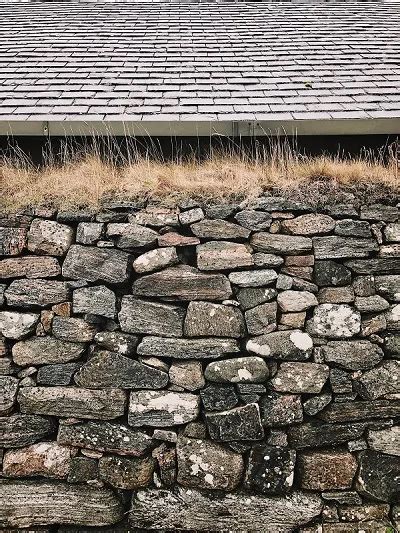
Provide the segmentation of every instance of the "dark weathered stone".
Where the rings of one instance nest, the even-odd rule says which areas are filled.
[[[177,467],[176,448],[168,448],[165,443],[164,443],[159,446],[153,450],[152,457],[155,458],[158,464],[159,475],[162,486],[167,487],[172,485],[176,482],[177,472]],[[159,484],[158,478],[157,483]]]
[[[16,401],[17,392],[18,388],[18,381],[15,377],[7,376],[0,376],[0,416],[7,415],[12,411]]]
[[[239,212],[235,216],[235,220],[242,226],[253,231],[258,231],[267,229],[271,226],[272,219],[270,214],[265,212],[248,209]]]
[[[103,452],[139,457],[142,456],[153,447],[154,441],[145,433],[117,423],[89,421],[90,422],[70,425],[62,423],[60,425],[57,440],[61,444]]]
[[[261,335],[264,333],[270,332],[276,329],[277,315],[277,302],[268,302],[250,309],[245,312],[245,317],[247,330],[250,335]]]
[[[23,341],[17,342],[12,349],[12,354],[14,362],[20,366],[24,366],[57,363],[65,363],[79,359],[84,352],[85,348],[83,344],[68,342],[52,337],[33,337]]]
[[[224,241],[212,241],[197,246],[196,250],[197,254],[197,265],[200,270],[210,271],[217,270],[231,270],[243,267],[248,267],[253,265],[253,260],[251,252],[248,245]]]
[[[375,240],[371,239],[358,238],[354,237],[329,236],[325,237],[314,237],[313,242],[315,257],[317,259],[334,259],[347,258],[368,257],[371,252],[375,252],[379,250],[379,247]]]
[[[28,248],[31,252],[42,255],[43,254],[47,255],[64,256],[73,241],[74,231],[70,226],[64,225],[54,221],[38,219],[34,219],[31,225],[28,236]]]
[[[121,310],[118,316],[123,331],[136,334],[146,334],[173,337],[180,337],[183,333],[183,323],[185,315],[185,310],[181,307],[136,299],[130,295],[122,297]]]
[[[168,530],[203,531],[245,531],[251,533],[265,531],[266,523],[271,531],[282,533],[289,533],[320,514],[322,507],[322,502],[317,495],[296,492],[284,498],[261,496],[252,496],[234,493],[221,496],[212,495],[189,488],[177,488],[176,491],[150,489],[140,492],[134,496],[130,513],[130,523],[136,527],[158,531]]]
[[[65,223],[87,222],[95,219],[95,214],[93,210],[89,208],[83,208],[77,207],[79,208],[70,208],[62,209],[57,212],[57,221]]]
[[[400,331],[400,304],[396,304],[398,305],[393,306],[388,310],[385,312],[386,326],[388,331]]]
[[[230,282],[235,285],[241,287],[259,287],[269,285],[275,282],[278,276],[274,270],[268,269],[261,269],[263,270],[243,271],[230,273],[228,277]]]
[[[298,465],[301,488],[308,490],[334,490],[351,488],[352,482],[357,469],[357,462],[355,456],[347,452],[335,451],[310,451],[301,453],[298,457]]]
[[[356,491],[327,491],[322,493],[322,498],[327,501],[332,501],[339,504],[344,505],[361,505],[362,503],[361,497],[359,495]]]
[[[328,393],[324,393],[310,398],[304,402],[303,407],[305,413],[310,416],[313,416],[325,408],[332,400],[332,395],[329,391]]]
[[[238,401],[237,395],[233,386],[229,386],[217,385],[211,384],[204,389],[200,391],[200,395],[204,406],[206,410],[217,411],[227,410],[231,409],[237,405]]]
[[[205,206],[206,216],[212,219],[225,219],[230,217],[234,215],[238,208],[238,204],[232,203],[218,203],[214,204]]]
[[[93,356],[79,369],[74,378],[77,385],[83,387],[100,389],[105,388],[142,389],[157,389],[162,388],[168,384],[168,374],[157,369],[116,353],[107,351],[101,351]]]
[[[126,250],[132,250],[143,247],[150,246],[156,243],[158,235],[156,231],[134,223],[112,223],[107,225],[107,237],[113,238],[117,247]]]
[[[331,368],[329,377],[330,381],[330,385],[333,392],[339,394],[352,393],[353,389],[353,383],[351,377],[349,373],[343,370],[335,368]]]
[[[384,296],[390,300],[394,302],[400,302],[400,275],[387,275],[385,276],[375,276],[375,285],[376,291]]]
[[[398,497],[400,490],[399,482],[400,474],[400,457],[386,454],[371,450],[367,450],[360,453],[359,458],[359,462],[360,466],[357,478],[357,490],[367,497],[383,501],[390,501]]]
[[[316,422],[306,423],[299,426],[292,427],[288,429],[289,444],[295,448],[300,448],[330,446],[338,444],[359,438],[363,433],[367,424],[363,422],[359,422],[336,424],[327,424],[314,421]]]
[[[378,345],[374,344],[367,340],[353,340],[349,341],[331,341],[321,348],[324,358],[327,363],[334,363],[350,370],[366,370],[371,368],[378,364],[383,359],[384,355],[383,351]]]
[[[311,355],[313,344],[312,338],[308,334],[298,330],[289,330],[285,331],[273,332],[265,335],[259,336],[249,340],[246,345],[246,349],[250,352],[265,357],[271,357],[276,359],[285,360],[302,361],[308,359]]]
[[[9,311],[0,311],[0,334],[9,339],[18,340],[25,337],[34,331],[40,317],[38,314],[30,313],[21,313]]]
[[[202,368],[202,363],[199,361],[194,361],[189,360],[185,361],[174,361],[169,368],[169,373],[170,383],[190,391],[195,391],[201,388],[205,385],[205,381]]]
[[[175,247],[163,247],[165,248],[151,250],[137,257],[133,262],[133,269],[138,273],[149,273],[177,264],[179,261]]]
[[[400,416],[400,401],[376,400],[372,401],[360,401],[354,402],[332,403],[323,411],[317,415],[318,417],[328,422],[342,422],[372,419],[377,418],[390,418]]]
[[[206,420],[209,433],[212,439],[222,441],[255,440],[263,439],[264,433],[260,418],[259,407],[255,402],[242,407],[237,407],[230,410],[214,413],[206,413]]]
[[[314,276],[316,284],[321,287],[328,286],[343,286],[351,283],[351,271],[341,264],[330,260],[325,261],[316,261],[314,268]]]
[[[184,424],[196,419],[199,413],[200,398],[196,395],[188,393],[181,393],[169,391],[141,391],[131,393],[130,398],[128,418],[128,424],[135,427],[147,426],[162,427]]]
[[[17,448],[29,445],[46,437],[52,433],[56,429],[56,425],[52,419],[46,418],[41,416],[31,415],[16,414],[11,416],[0,417],[0,447],[11,448]]]
[[[150,457],[142,458],[108,456],[100,458],[99,463],[99,478],[118,489],[129,490],[135,490],[146,487],[151,484],[155,463],[154,459]]]
[[[398,220],[399,216],[399,209],[396,207],[387,205],[379,204],[374,204],[370,205],[365,205],[361,206],[361,211],[360,218],[364,220],[381,221],[394,222]]]
[[[38,525],[79,524],[83,526],[101,526],[113,524],[122,519],[124,510],[119,498],[108,488],[94,488],[82,485],[73,485],[63,482],[31,481],[15,481],[1,480],[0,485],[0,524],[5,527],[26,528]]]
[[[182,339],[172,339],[157,337],[149,337],[144,338],[137,348],[138,355],[153,356],[159,356],[176,358],[181,359],[216,359],[228,354],[237,353],[240,351],[237,341],[226,338]]]
[[[282,228],[284,233],[288,233],[294,235],[315,235],[326,234],[332,231],[335,227],[335,220],[330,217],[329,215],[310,213],[299,216],[293,219],[285,220],[281,223]]]
[[[369,447],[376,451],[392,455],[400,456],[400,426],[398,425],[387,428],[375,430],[369,429],[367,440]]]
[[[128,281],[130,265],[130,258],[129,254],[119,250],[92,247],[77,245],[73,245],[69,250],[63,264],[62,273],[65,278],[80,279],[92,282],[103,281],[109,283],[123,283]]]
[[[133,292],[134,296],[165,298],[180,300],[222,300],[230,298],[231,294],[231,287],[228,278],[221,274],[207,274],[199,272],[198,270],[190,267],[184,266],[169,268],[157,273],[142,277],[135,281],[133,285]]]
[[[104,286],[97,286],[95,287],[85,287],[77,289],[73,291],[73,309],[74,313],[86,313],[98,315],[113,319],[116,313],[116,296],[111,290]]]
[[[289,492],[293,485],[294,475],[294,471],[296,460],[296,452],[287,448],[274,446],[270,446],[263,444],[257,444],[252,447],[249,458],[246,474],[245,484],[247,488],[266,494],[283,494]]]
[[[241,480],[244,468],[244,462],[241,455],[227,449],[218,444],[206,440],[192,439],[184,437],[180,437],[177,446],[178,473],[177,480],[180,485],[187,487],[229,491],[237,487]]]
[[[208,336],[240,338],[244,336],[246,331],[243,316],[240,310],[235,307],[207,302],[190,302],[187,311],[184,327],[185,335],[191,337]]]
[[[226,359],[222,361],[213,362],[208,364],[205,370],[205,375],[206,379],[213,382],[226,383],[239,383],[244,382],[257,383],[266,381],[269,374],[268,368],[264,360],[259,357],[240,357],[232,359]]]
[[[15,450],[9,450],[5,453],[3,461],[3,471],[6,477],[28,477],[39,476],[62,479],[67,477],[69,471],[71,459],[75,452],[73,449],[59,444],[55,442],[41,442],[26,447]]]
[[[345,262],[345,266],[349,268],[354,272],[358,274],[390,274],[400,274],[400,260],[397,258],[393,258],[388,257],[384,258],[377,258],[361,260],[350,260]]]
[[[43,366],[38,369],[37,378],[37,385],[71,385],[73,374],[78,370],[82,363],[67,363],[65,364],[54,364]]]
[[[314,308],[314,314],[312,319],[308,321],[307,326],[309,333],[319,336],[325,336],[329,338],[348,338],[353,336],[359,332],[361,327],[361,315],[351,307],[345,304],[322,304]]]
[[[274,378],[271,381],[271,385],[275,391],[294,393],[296,394],[309,393],[320,393],[329,375],[329,367],[323,364],[313,363],[283,362]]]
[[[237,290],[236,296],[241,305],[245,310],[250,309],[256,306],[270,301],[276,297],[277,293],[276,289],[264,287],[252,288],[248,288],[241,288]]]
[[[257,251],[281,255],[295,255],[310,251],[312,248],[312,240],[307,237],[271,234],[269,233],[260,232],[253,235],[251,239],[251,246]]]
[[[335,232],[337,235],[355,237],[361,237],[366,238],[371,237],[371,231],[368,222],[350,219],[344,219],[336,221]]]
[[[95,324],[90,323],[83,319],[72,317],[67,317],[55,316],[52,325],[52,329],[54,336],[58,339],[78,343],[89,342],[93,340],[97,332],[97,328]]]
[[[386,504],[366,503],[363,505],[352,505],[340,508],[339,509],[339,515],[340,519],[346,522],[367,522],[371,523],[372,520],[386,520],[390,528],[389,519],[390,506]],[[388,533],[387,529],[384,533]]]
[[[92,482],[98,479],[98,461],[92,458],[79,456],[72,458],[70,465],[69,474],[67,479],[68,483],[81,483]]]
[[[9,256],[15,256],[20,254],[26,248],[27,244],[27,229],[22,227],[0,227],[0,255]]]
[[[385,348],[386,352],[392,356],[394,358],[398,358],[399,355],[400,357],[400,335],[389,335],[385,340]]]
[[[286,426],[297,423],[302,422],[303,418],[303,412],[302,408],[301,397],[297,395],[287,395],[279,394],[275,392],[272,392],[267,395],[262,397],[259,403],[261,412],[262,422],[265,427],[273,427]]]
[[[210,220],[204,219],[201,221],[192,225],[191,226],[191,230],[197,237],[216,240],[226,240],[235,239],[244,240],[248,238],[251,231],[237,224],[234,224],[221,219],[216,219]]]
[[[36,306],[43,307],[55,304],[68,300],[70,292],[66,283],[60,281],[36,279],[32,280],[26,279],[20,279],[12,282],[5,292],[7,304],[12,307],[27,307]]]
[[[369,400],[376,400],[376,399],[389,394],[395,394],[400,393],[400,361],[394,360],[386,360],[380,365],[364,373],[360,378],[355,381],[355,385],[358,392],[364,399]]]
[[[117,331],[103,331],[96,333],[94,338],[94,342],[100,347],[110,351],[116,352],[121,354],[129,356],[134,354],[139,341],[138,337],[125,333]]]
[[[24,277],[31,278],[45,278],[58,276],[61,272],[61,268],[57,259],[53,257],[33,256],[34,255],[14,258],[3,259],[0,263],[0,279]]]
[[[126,397],[124,392],[118,389],[98,390],[91,390],[80,388],[60,387],[25,387],[20,389],[18,395],[18,400],[20,407],[22,413],[49,415],[63,417],[91,418],[96,419],[110,419],[119,417],[124,413],[126,402]]]

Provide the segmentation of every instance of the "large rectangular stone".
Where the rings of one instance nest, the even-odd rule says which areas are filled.
[[[275,254],[292,255],[302,254],[311,250],[312,248],[312,241],[309,237],[272,234],[264,232],[260,232],[253,235],[251,239],[251,246],[257,251]]]
[[[379,247],[376,241],[372,239],[334,236],[329,236],[325,237],[314,237],[313,242],[315,257],[317,259],[336,259],[343,258],[368,257],[371,252],[379,251]]]
[[[180,359],[216,359],[226,355],[240,352],[240,347],[236,340],[225,338],[210,338],[188,339],[175,339],[149,336],[144,338],[137,348],[137,353],[144,356],[169,357]]]
[[[135,427],[147,426],[162,427],[166,427],[181,424],[185,424],[196,419],[199,415],[200,403],[200,397],[190,393],[184,393],[169,391],[140,391],[131,393],[130,398],[128,418],[128,424]]]
[[[318,417],[328,422],[343,422],[379,418],[390,418],[400,416],[400,400],[375,400],[373,401],[361,401],[333,403],[330,405],[320,413],[318,413]]]
[[[61,273],[61,268],[57,259],[52,257],[30,255],[16,258],[10,258],[0,261],[0,279],[23,277],[32,278],[45,278],[57,276]]]

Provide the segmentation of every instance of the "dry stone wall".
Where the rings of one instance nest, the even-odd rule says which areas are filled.
[[[319,212],[304,204],[271,195],[241,204],[205,206],[189,201],[172,210],[113,202],[97,213],[38,209],[1,218],[0,405],[0,446],[3,452],[0,485],[0,526],[7,531],[27,528],[31,531],[160,531],[348,533],[357,531],[390,533],[400,526],[400,234],[399,205],[332,205]]]

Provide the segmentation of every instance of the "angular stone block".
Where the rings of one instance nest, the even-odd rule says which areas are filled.
[[[246,330],[242,313],[238,308],[226,305],[216,304],[209,302],[190,302],[187,310],[184,327],[185,335],[191,337],[210,336],[239,338],[245,335]]]
[[[108,456],[106,457],[101,457],[99,461],[99,477],[107,483],[118,489],[125,490],[137,490],[145,487],[151,484],[155,465],[154,459],[150,457],[142,458],[122,457]]]
[[[65,255],[71,245],[72,245],[74,236],[74,230],[69,226],[51,220],[35,219],[31,224],[28,236],[28,248],[30,252],[39,254],[61,256]]]
[[[301,422],[303,419],[303,413],[301,397],[297,395],[287,395],[271,392],[268,395],[262,396],[259,403],[262,417],[262,422],[265,427],[272,427],[287,426]]]
[[[41,416],[33,415],[16,414],[10,416],[0,417],[0,446],[7,448],[17,448],[29,445],[46,437],[56,430],[56,425],[53,419],[47,418]]]
[[[52,323],[52,330],[53,334],[57,339],[77,343],[89,342],[93,340],[97,332],[97,326],[81,318],[69,317],[55,316]]]
[[[288,428],[289,444],[295,448],[305,448],[312,447],[331,446],[343,443],[352,440],[358,439],[363,433],[367,425],[367,422],[358,422],[335,424],[328,424],[315,421],[305,423],[301,425]]]
[[[223,241],[211,241],[197,246],[196,250],[197,254],[197,265],[200,270],[208,271],[219,270],[231,270],[243,267],[248,267],[253,265],[253,260],[251,252],[248,246],[241,244]]]
[[[391,455],[400,456],[400,425],[395,425],[395,426],[379,430],[369,430],[367,439],[369,447],[376,451]]]
[[[19,340],[27,336],[33,332],[39,320],[40,315],[32,313],[21,313],[9,311],[0,311],[0,334],[9,339]]]
[[[116,297],[113,291],[104,286],[87,287],[79,288],[73,291],[73,312],[79,314],[85,314],[85,313],[103,316],[114,320],[116,312]]]
[[[286,448],[262,444],[258,444],[253,446],[250,452],[246,474],[245,484],[248,489],[267,494],[283,494],[289,492],[293,485],[294,477],[294,470],[296,462],[296,451]]]
[[[138,273],[149,273],[177,264],[179,261],[175,247],[166,247],[161,249],[156,249],[148,251],[136,258],[133,262],[133,269]]]
[[[316,363],[307,363],[283,362],[274,378],[271,381],[271,386],[277,391],[298,394],[309,393],[307,394],[320,393],[329,375],[329,366]]]
[[[314,294],[307,291],[298,291],[288,290],[282,292],[278,294],[277,301],[280,308],[282,312],[299,312],[304,311],[319,304]]]
[[[342,422],[364,420],[378,418],[390,418],[400,416],[400,401],[392,400],[380,400],[368,401],[344,402],[336,403],[332,403],[324,410],[318,414],[318,417],[328,422]]]
[[[299,255],[312,250],[312,240],[308,237],[273,234],[261,232],[253,235],[250,242],[252,247],[257,251],[281,255]]]
[[[367,450],[360,453],[359,458],[359,462],[360,466],[357,478],[357,490],[366,497],[381,501],[393,501],[398,497],[399,491],[400,465],[400,457],[398,456],[384,454],[373,450]]]
[[[317,259],[336,259],[351,258],[368,257],[371,253],[379,250],[379,247],[376,241],[372,239],[368,239],[352,237],[330,236],[325,237],[314,237],[313,242],[315,257]]]
[[[9,256],[15,256],[20,254],[26,249],[27,243],[27,229],[22,227],[0,227],[0,255]]]
[[[248,333],[251,335],[261,335],[276,329],[277,315],[277,302],[268,302],[245,311],[245,317]]]
[[[110,223],[107,227],[107,237],[114,239],[117,247],[126,250],[133,250],[136,248],[146,247],[154,245],[157,241],[158,233],[153,230],[137,224],[131,223]]]
[[[180,359],[216,359],[229,354],[238,353],[240,349],[237,341],[226,338],[180,339],[170,339],[166,338],[149,336],[144,338],[137,348],[137,354],[147,356],[155,356],[170,357]]]
[[[79,359],[84,352],[85,348],[83,344],[68,342],[50,336],[46,337],[33,337],[24,341],[17,342],[12,349],[12,356],[15,363],[20,366],[36,365],[58,363],[65,363]]]
[[[326,234],[332,231],[335,227],[335,220],[328,215],[311,213],[299,216],[293,219],[285,220],[282,223],[282,229],[284,233],[288,233],[294,235],[315,235]]]
[[[237,407],[230,410],[214,413],[206,413],[206,420],[209,433],[212,439],[221,441],[256,440],[261,440],[264,435],[260,417],[259,406],[255,402],[241,407]]]
[[[239,225],[220,219],[215,219],[211,220],[207,219],[203,219],[202,221],[191,225],[191,230],[197,237],[201,238],[217,240],[226,240],[235,239],[244,240],[248,238],[251,231]]]
[[[23,256],[23,257],[3,259],[0,263],[0,279],[24,277],[31,278],[45,278],[58,276],[61,272],[61,268],[57,259],[53,257],[33,256]]]
[[[357,461],[354,455],[347,452],[333,451],[311,451],[309,452],[304,452],[298,456],[298,463],[300,482],[302,488],[308,490],[317,490],[319,491],[328,490],[350,489],[357,469]]]
[[[355,386],[361,397],[367,400],[376,400],[376,399],[389,394],[395,394],[400,393],[400,361],[394,360],[386,360],[380,365],[364,373],[359,379],[355,381]]]
[[[235,285],[239,287],[260,287],[272,284],[275,282],[278,276],[274,270],[268,269],[260,269],[262,270],[244,271],[230,273],[228,277],[230,282]]]
[[[321,347],[325,362],[337,364],[346,369],[351,370],[366,370],[375,366],[383,359],[384,355],[383,351],[378,345],[374,344],[367,340],[352,340],[350,341],[331,341]]]
[[[66,283],[60,281],[36,279],[32,280],[26,279],[20,279],[12,282],[5,292],[7,304],[12,307],[18,307],[29,308],[38,306],[44,307],[56,304],[68,300],[70,291]]]

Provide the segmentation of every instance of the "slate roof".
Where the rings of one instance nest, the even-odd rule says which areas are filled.
[[[0,0],[0,120],[111,120],[212,120],[276,120],[400,118],[400,4],[394,1],[374,2],[273,2],[269,1],[253,2],[153,2],[90,0],[54,1]]]

